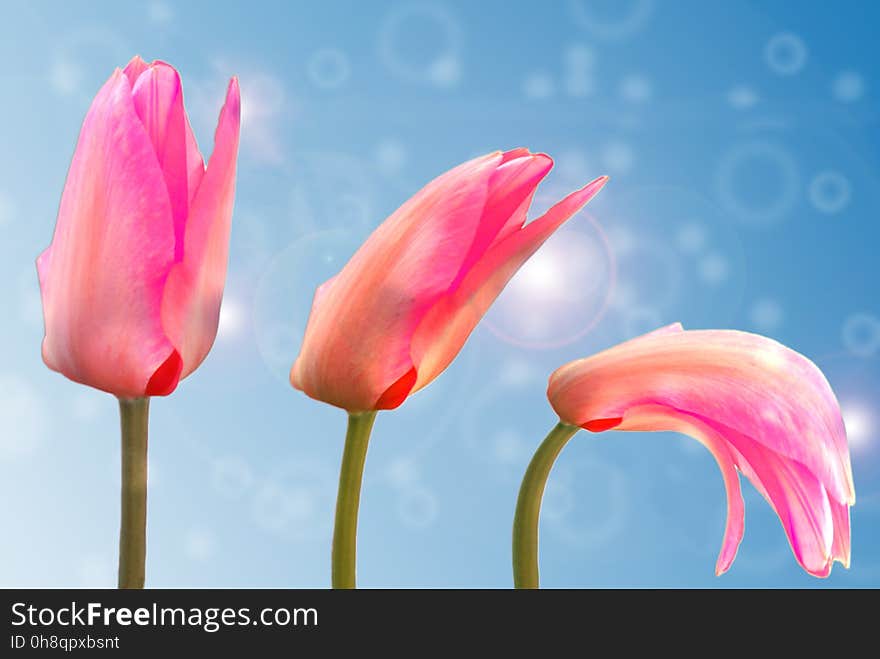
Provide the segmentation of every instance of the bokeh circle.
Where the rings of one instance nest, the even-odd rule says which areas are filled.
[[[846,208],[850,201],[852,193],[852,186],[848,178],[839,172],[827,170],[819,173],[811,180],[808,189],[808,196],[811,203],[817,210],[825,214],[837,214]]]
[[[572,460],[561,460],[554,468],[552,477],[548,481],[542,505],[542,522],[546,529],[566,544],[581,549],[594,550],[608,544],[626,528],[631,511],[630,495],[626,476],[620,468],[612,463],[595,457]]]
[[[400,79],[412,83],[427,84],[442,88],[454,87],[462,76],[461,66],[462,31],[458,22],[443,5],[429,3],[415,3],[398,7],[387,16],[380,30],[379,39],[379,49],[380,57],[387,68]]]
[[[796,34],[789,32],[782,32],[775,35],[767,42],[764,53],[767,64],[774,73],[783,76],[789,76],[799,73],[806,64],[808,56],[807,48],[803,40]]]
[[[865,358],[874,356],[880,353],[880,320],[875,315],[864,312],[857,312],[847,317],[842,326],[841,335],[844,346],[852,355]]]
[[[622,3],[617,0],[610,1],[592,0],[568,0],[572,15],[577,25],[586,30],[596,38],[607,41],[614,41],[626,39],[635,35],[645,27],[654,10],[654,0],[631,0],[626,3]],[[620,6],[625,6],[621,12]]]
[[[436,519],[439,509],[437,498],[431,491],[421,486],[410,486],[402,490],[397,501],[397,511],[405,526],[418,530],[430,527]]]
[[[287,382],[292,364],[297,355],[307,322],[316,288],[338,272],[359,247],[360,237],[349,231],[338,229],[307,234],[289,245],[272,259],[257,284],[254,296],[254,333],[259,353],[266,367],[282,381]]]
[[[837,101],[844,103],[853,103],[862,99],[865,93],[866,85],[862,75],[853,71],[843,71],[834,78],[832,85],[832,94]]]
[[[773,142],[754,140],[735,146],[722,157],[716,172],[716,186],[719,199],[723,207],[734,217],[745,224],[758,225],[771,225],[784,219],[796,204],[800,188],[800,180],[796,161],[787,149]]]
[[[337,473],[325,463],[311,459],[296,459],[276,465],[266,478],[257,483],[251,503],[251,511],[255,522],[266,531],[288,540],[297,541],[329,535],[332,523],[335,501]]]
[[[314,52],[307,61],[307,71],[309,78],[314,85],[322,89],[328,90],[337,89],[346,83],[350,75],[350,63],[347,55],[341,50],[334,48],[323,48]]]

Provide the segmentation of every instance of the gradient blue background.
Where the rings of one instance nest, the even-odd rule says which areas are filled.
[[[449,370],[429,388],[377,420],[362,497],[358,572],[362,586],[510,586],[510,526],[518,484],[531,453],[555,420],[544,396],[547,375],[560,364],[677,319],[689,327],[735,327],[771,335],[818,361],[840,397],[849,430],[858,499],[853,512],[853,566],[821,582],[800,571],[771,508],[746,485],[746,535],[733,569],[720,579],[712,576],[726,513],[722,480],[710,455],[693,440],[670,434],[582,433],[567,447],[549,484],[541,531],[542,579],[545,586],[880,586],[880,365],[878,119],[877,3],[701,1],[431,2],[1,2],[0,45],[3,67],[0,173],[0,271],[4,320],[0,327],[0,584],[6,586],[112,586],[115,581],[119,456],[116,400],[51,373],[40,360],[42,321],[33,259],[49,243],[69,159],[89,100],[113,69],[135,54],[170,61],[182,71],[188,110],[206,154],[227,78],[240,75],[244,120],[228,284],[218,340],[206,363],[169,398],[152,401],[148,584],[154,586],[327,586],[332,511],[346,415],[294,391],[286,381],[315,287],[340,267],[370,230],[429,179],[474,154],[522,145],[552,154],[557,162],[535,205],[542,207],[600,173],[613,180],[516,278]]]

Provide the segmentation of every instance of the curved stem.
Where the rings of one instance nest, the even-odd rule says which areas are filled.
[[[144,587],[145,575],[146,540],[147,472],[148,418],[149,398],[119,399],[121,426],[121,515],[119,549],[118,588],[123,589],[140,589]]]
[[[526,471],[519,493],[513,527],[513,562],[514,584],[517,589],[538,588],[539,584],[538,551],[538,526],[542,499],[548,477],[559,454],[568,441],[580,428],[560,422],[550,432],[536,451]]]
[[[370,435],[376,415],[375,411],[349,414],[348,424],[341,466],[332,547],[332,588],[347,589],[356,588],[356,541],[360,493],[363,473]]]

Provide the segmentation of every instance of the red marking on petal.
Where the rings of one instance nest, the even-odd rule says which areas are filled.
[[[411,368],[407,373],[400,378],[394,383],[380,396],[375,405],[375,409],[393,409],[401,405],[408,396],[417,380],[417,372],[415,368]]]
[[[165,396],[173,392],[178,385],[183,366],[183,362],[181,357],[177,350],[174,350],[168,358],[159,366],[150,379],[145,390],[145,396]]]
[[[617,418],[595,419],[588,421],[582,425],[583,428],[591,432],[595,432],[596,433],[611,429],[619,425],[623,420],[621,416]]]

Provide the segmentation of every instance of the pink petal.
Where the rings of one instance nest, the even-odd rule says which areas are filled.
[[[338,275],[334,275],[322,284],[318,286],[313,297],[312,308],[316,313],[319,310],[323,302],[335,281],[338,279]]]
[[[739,467],[770,504],[779,517],[797,560],[808,573],[821,577],[828,576],[831,570],[833,526],[831,503],[823,486],[803,465],[783,457],[736,431],[669,407],[647,405],[629,409],[615,429],[634,431],[676,431],[697,438],[710,449],[721,467],[728,493],[728,517],[724,543],[716,568],[716,575],[725,572],[731,565],[743,534],[744,509],[735,468]]]
[[[854,501],[850,460],[841,414],[833,392],[819,369],[805,357],[767,338],[742,332],[723,330],[697,330],[645,336],[562,367],[551,376],[548,393],[554,408],[566,422],[580,425],[591,419],[623,417],[626,409],[639,405],[662,405],[708,418],[758,441],[767,448],[800,463],[816,475],[834,499],[846,504]]]
[[[139,55],[135,55],[130,61],[123,70],[123,72],[128,79],[131,86],[134,87],[135,84],[140,75],[149,67],[149,64],[142,59]]]
[[[459,272],[477,232],[492,176],[502,159],[502,153],[494,153],[463,164],[435,179],[402,206],[375,231],[348,262],[322,299],[320,311],[313,309],[299,356],[291,371],[291,383],[310,396],[351,411],[372,409],[387,390],[399,382],[410,383],[413,364],[410,352],[411,337],[423,315],[449,288]],[[390,400],[402,400],[398,392]]]
[[[851,540],[850,517],[850,506],[844,503],[838,502],[832,499],[830,503],[832,514],[834,530],[834,536],[832,548],[832,558],[840,562],[844,567],[849,568],[851,560]]]
[[[38,275],[38,279],[41,292],[41,296],[44,301],[51,295],[50,286],[50,275],[49,277],[52,250],[50,245],[37,257],[36,264]]]
[[[188,118],[184,109],[184,125],[186,149],[187,177],[187,188],[189,192],[188,204],[191,204],[205,171],[204,161],[199,149]],[[147,63],[139,56],[135,56],[123,70],[133,88],[142,73],[152,66]],[[153,66],[171,66],[161,62],[154,62]]]
[[[683,331],[677,326],[670,326],[558,369],[550,378],[548,397],[562,420],[591,429],[665,430],[671,427],[663,418],[694,419],[727,444],[730,457],[774,508],[784,528],[798,562],[814,576],[827,576],[835,559],[847,564],[849,553],[848,493],[845,487],[842,499],[828,486],[837,479],[852,491],[848,451],[836,399],[819,371],[806,358],[766,338],[733,331]],[[810,465],[791,457],[791,453],[811,458]]]
[[[339,275],[335,275],[322,284],[318,286],[313,297],[311,308],[311,312],[309,316],[304,334],[306,336],[315,331],[314,326],[318,321],[321,308],[329,290],[337,279]],[[290,379],[292,386],[302,391],[305,386],[303,382],[299,380],[299,374],[302,370],[298,364],[301,354],[295,361],[290,373]]]
[[[155,373],[166,364],[160,388],[166,393],[176,385],[177,379],[166,374],[176,369],[177,352],[162,327],[160,311],[163,287],[174,256],[174,224],[165,183],[152,143],[134,109],[129,79],[118,69],[98,93],[85,119],[65,185],[52,244],[38,259],[46,332],[43,344],[43,357],[48,366],[74,380],[125,397],[144,396]]]
[[[159,164],[162,169],[171,204],[175,227],[176,259],[180,259],[183,253],[183,238],[189,206],[190,194],[188,189],[187,138],[187,128],[180,77],[174,68],[162,62],[157,62],[145,69],[139,76],[133,86],[132,94],[135,108],[153,145]]]
[[[162,317],[169,334],[180,348],[183,361],[183,377],[194,371],[207,355],[216,336],[227,265],[230,229],[235,187],[236,160],[238,151],[240,118],[240,95],[237,78],[230,81],[225,103],[221,111],[215,135],[214,149],[206,171],[193,201],[185,227],[182,260],[174,265],[168,277],[162,308]]]
[[[818,577],[827,577],[831,570],[834,527],[831,503],[824,487],[811,471],[801,464],[776,453],[762,444],[732,429],[721,427],[719,431],[742,458],[736,462],[745,474],[756,486],[775,510],[782,524],[798,563],[809,573]],[[712,424],[718,429],[720,424]]]
[[[509,158],[497,168],[490,178],[488,194],[474,240],[454,282],[449,288],[454,291],[477,261],[481,259],[502,230],[511,225],[513,230],[518,230],[525,221],[525,213],[537,187],[553,166],[553,162],[548,156],[541,154],[533,155],[529,154],[513,158]]]
[[[190,124],[189,118],[184,113],[186,154],[187,172],[187,188],[189,193],[188,204],[191,207],[205,173],[205,164]]]
[[[500,164],[502,165],[515,159],[532,155],[528,148],[524,147],[516,147],[518,148],[511,149],[502,153],[502,158]]]
[[[556,229],[582,208],[605,184],[607,177],[600,177],[556,204],[545,214],[503,240],[495,243],[475,265],[453,293],[440,299],[425,315],[412,338],[412,359],[418,372],[418,379],[414,391],[429,383],[447,367],[458,353],[476,325],[513,275]]]
[[[744,503],[734,457],[724,436],[709,424],[697,418],[668,408],[647,406],[639,408],[635,408],[627,412],[624,425],[616,426],[621,430],[644,431],[672,431],[688,435],[698,440],[710,451],[720,467],[726,491],[727,501],[727,521],[721,550],[717,560],[715,574],[719,576],[727,571],[733,562],[744,534]]]
[[[519,195],[520,203],[514,209],[495,237],[494,243],[500,242],[523,227],[527,218],[527,214],[540,183],[553,166],[553,160],[546,154],[540,153],[533,156],[536,161],[532,166],[532,173],[535,177],[533,185],[528,189],[528,194],[524,196]]]

